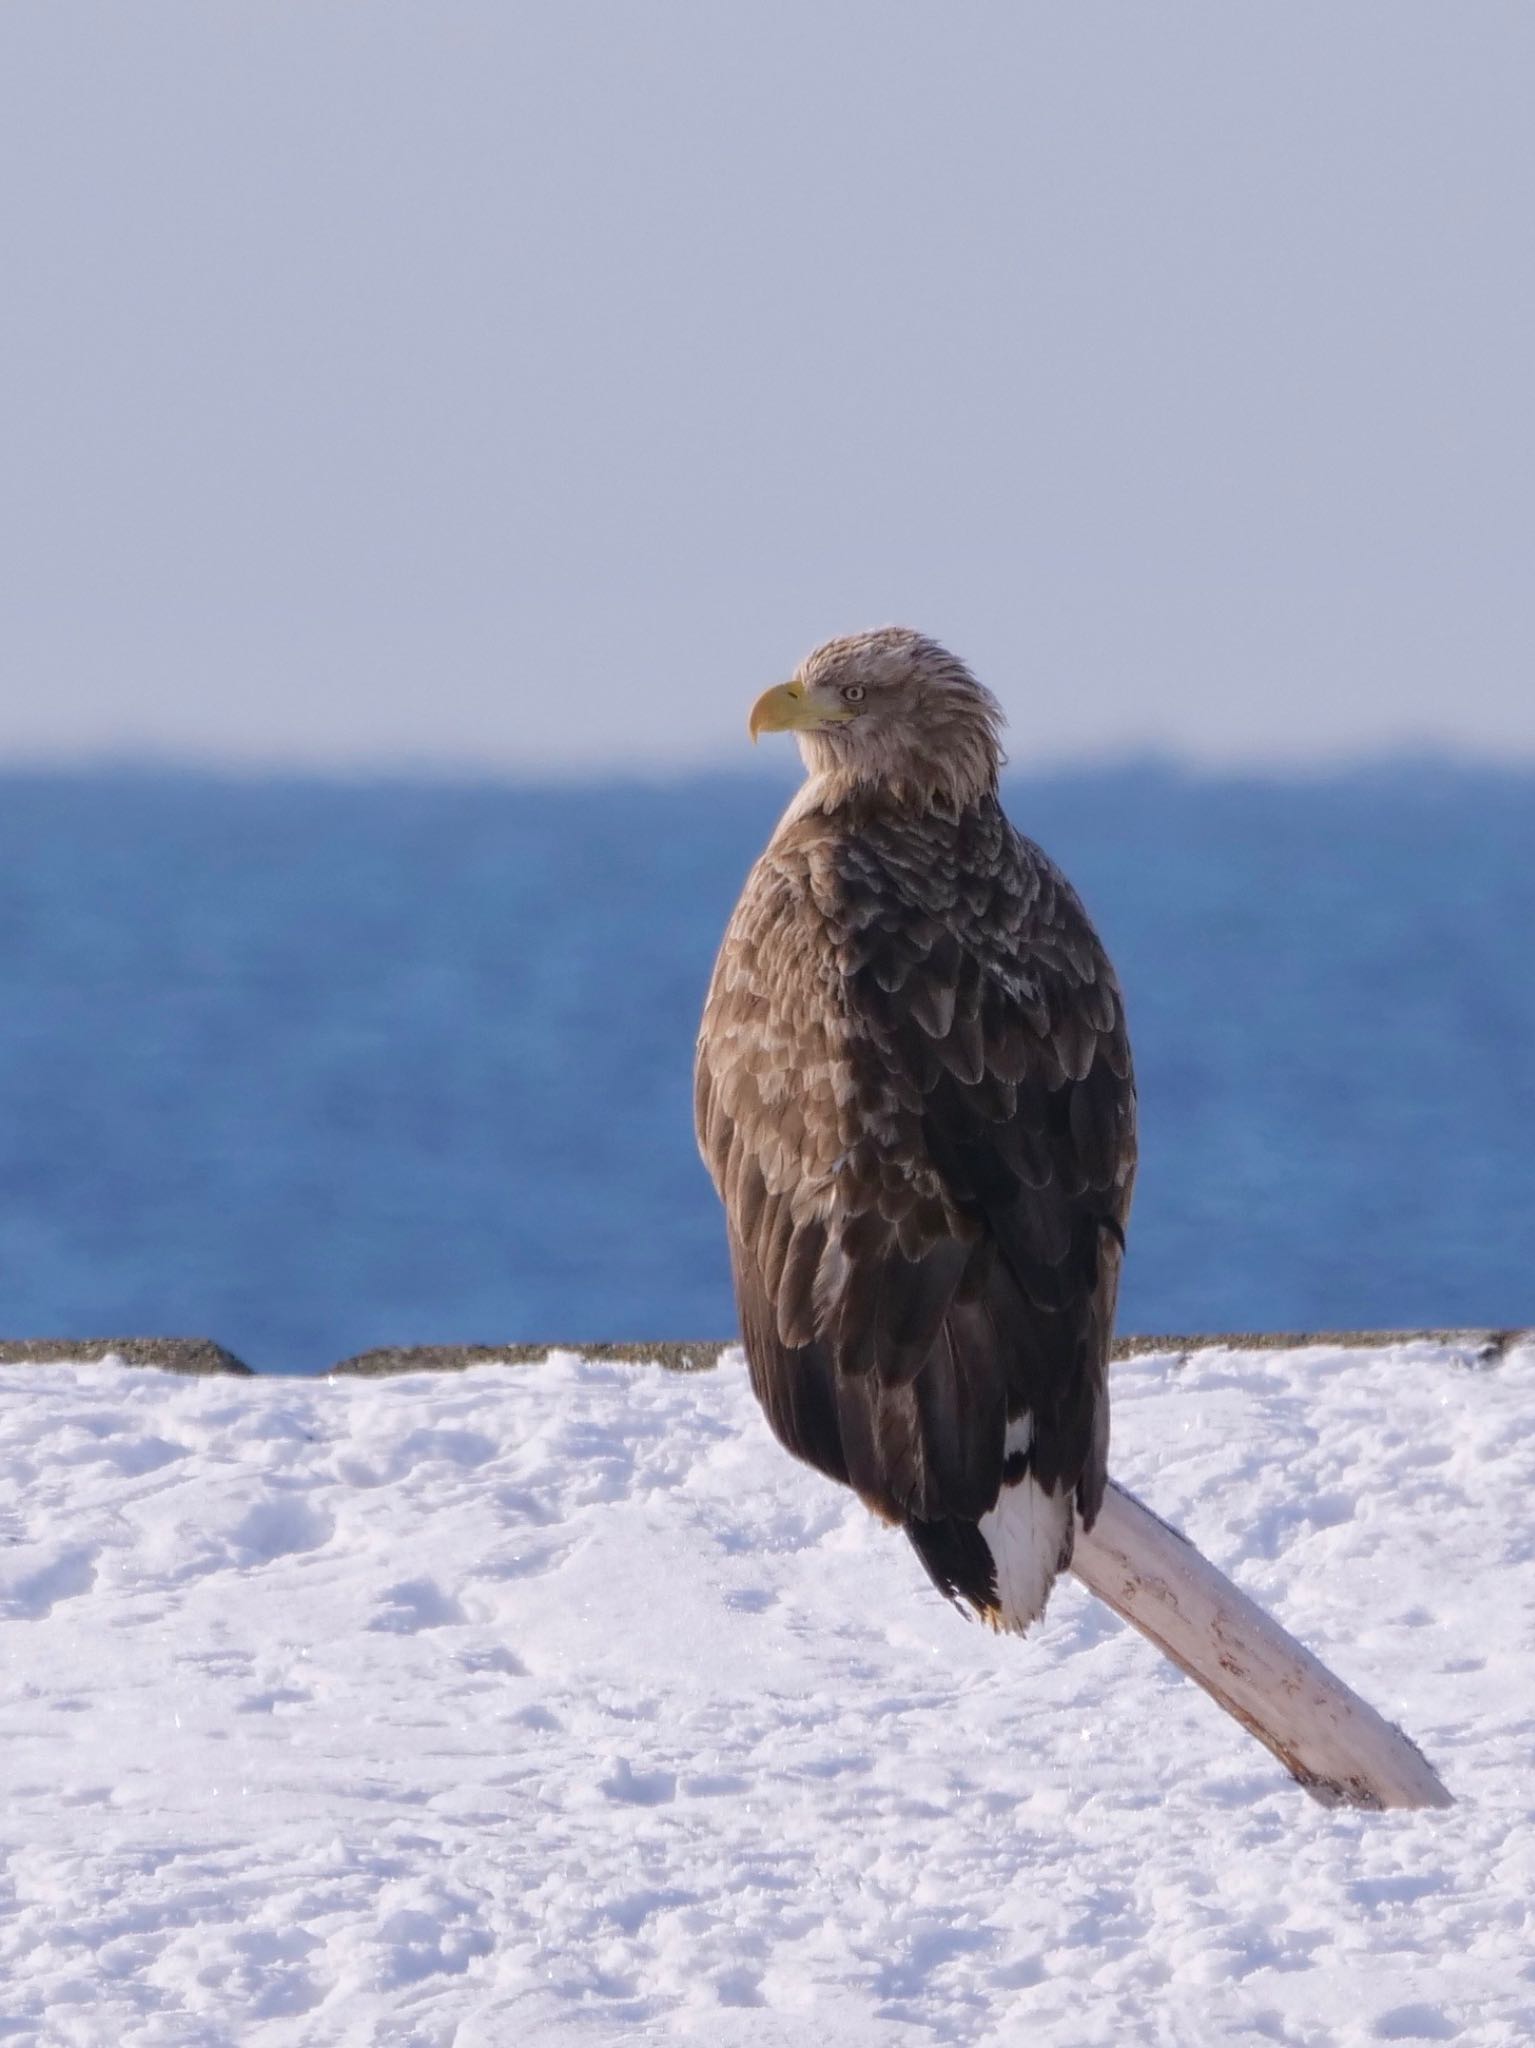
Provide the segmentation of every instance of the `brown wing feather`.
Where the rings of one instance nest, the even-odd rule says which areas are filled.
[[[735,1283],[754,1386],[774,1431],[793,1452],[856,1489],[882,1515],[906,1521],[940,1583],[934,1556],[969,1555],[962,1525],[989,1511],[999,1495],[1007,1423],[1032,1416],[1031,1468],[1045,1486],[1075,1488],[1085,1521],[1101,1501],[1108,1434],[1104,1375],[1135,1157],[1133,1084],[1119,988],[1080,903],[1053,866],[987,801],[955,817],[872,803],[787,820],[744,890],[716,967],[698,1050],[700,1144],[729,1211]]]

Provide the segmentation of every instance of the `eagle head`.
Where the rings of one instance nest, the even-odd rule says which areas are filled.
[[[938,797],[960,806],[995,792],[1000,754],[1001,706],[958,658],[931,639],[907,628],[888,627],[826,641],[801,663],[790,680],[765,691],[752,708],[748,727],[754,740],[762,732],[793,730],[810,774],[850,785],[876,785],[899,795]]]

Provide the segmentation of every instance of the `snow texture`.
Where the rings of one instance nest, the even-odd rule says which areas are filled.
[[[1527,2043],[1535,2036],[1535,1530],[1535,1351],[1478,1370],[1469,1355],[1426,1344],[1388,1350],[1144,1356],[1115,1368],[1115,1470],[1427,1749],[1460,1801],[1451,1813],[1377,1816],[1319,1810],[1232,1721],[1070,1580],[1026,1642],[994,1636],[941,1603],[903,1542],[770,1443],[736,1356],[695,1377],[556,1355],[545,1365],[380,1381],[184,1380],[133,1368],[19,1367],[0,1377],[0,1604],[7,1650],[0,1729],[0,2042],[162,2048],[257,2044],[487,2048],[526,2043],[914,2044]]]

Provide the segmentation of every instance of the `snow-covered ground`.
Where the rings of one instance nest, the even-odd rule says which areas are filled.
[[[1426,1748],[1461,1802],[1448,1814],[1373,1816],[1319,1810],[1212,1704],[1072,1583],[1027,1643],[992,1638],[938,1601],[903,1542],[770,1443],[735,1358],[698,1377],[556,1356],[545,1365],[371,1382],[184,1380],[132,1368],[31,1366],[0,1374],[0,1604],[6,1653],[0,1726],[0,2040],[117,2048],[284,2044],[726,2043],[1320,2044],[1535,2040],[1535,1350],[1475,1370],[1465,1354],[1428,1347],[1146,1357],[1116,1367],[1115,1469]]]

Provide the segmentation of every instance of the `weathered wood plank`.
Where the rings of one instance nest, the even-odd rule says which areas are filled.
[[[1111,1480],[1102,1510],[1090,1534],[1078,1533],[1072,1571],[1082,1584],[1143,1634],[1278,1758],[1296,1781],[1320,1804],[1372,1809],[1450,1807],[1452,1798],[1413,1741],[1359,1697],[1227,1578],[1184,1537]]]

